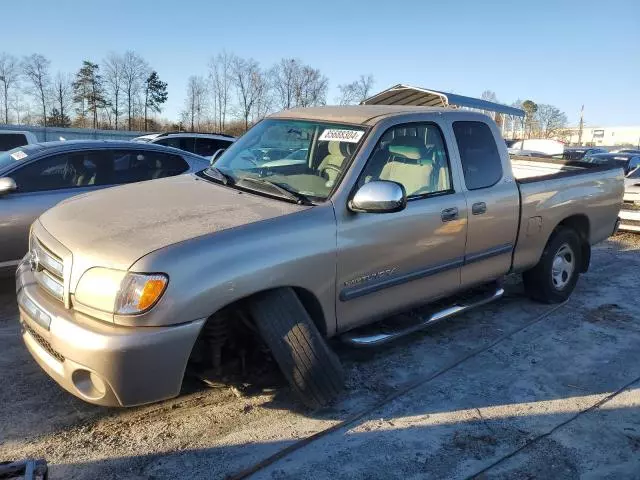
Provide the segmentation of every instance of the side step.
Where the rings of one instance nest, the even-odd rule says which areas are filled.
[[[491,284],[480,289],[476,289],[461,296],[450,298],[448,304],[442,301],[436,303],[405,314],[398,315],[374,324],[348,331],[340,336],[342,341],[354,347],[371,347],[378,346],[415,332],[435,323],[454,316],[499,299],[504,295],[504,290],[499,284]]]

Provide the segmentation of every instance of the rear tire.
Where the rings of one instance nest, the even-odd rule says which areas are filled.
[[[539,302],[551,304],[560,303],[568,299],[574,289],[579,277],[579,273],[581,269],[581,249],[580,238],[574,230],[560,226],[551,236],[537,265],[531,269],[523,273],[523,280],[526,293],[531,298]]]
[[[318,408],[326,405],[342,391],[344,383],[342,368],[336,356],[330,349],[292,288],[281,288],[256,295],[250,303],[249,310],[263,339],[271,351],[282,372],[295,392],[307,407]]]

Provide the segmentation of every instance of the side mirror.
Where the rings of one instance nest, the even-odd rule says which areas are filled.
[[[218,149],[213,155],[211,158],[210,164],[213,165],[216,160],[223,154],[226,149]]]
[[[402,211],[406,206],[406,193],[404,188],[401,184],[390,181],[371,181],[358,189],[352,198],[349,203],[349,209],[355,212],[376,213],[388,213]]]
[[[12,178],[8,177],[3,177],[1,178],[0,179],[0,197],[13,192],[17,190],[17,186],[15,181]]]

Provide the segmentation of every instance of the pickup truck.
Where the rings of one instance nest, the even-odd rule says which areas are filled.
[[[469,111],[397,106],[353,106],[295,109],[275,114],[259,122],[202,172],[100,191],[67,200],[41,215],[31,227],[30,250],[17,269],[17,296],[24,343],[40,366],[66,390],[90,403],[126,407],[178,396],[188,363],[217,373],[238,362],[237,351],[251,345],[262,351],[266,347],[303,403],[314,408],[330,402],[342,389],[342,369],[327,340],[335,336],[354,346],[375,346],[502,296],[501,280],[507,273],[523,273],[525,290],[536,300],[553,303],[566,300],[589,265],[591,246],[615,232],[624,188],[622,169],[607,164],[567,168],[563,163],[532,158],[511,160],[496,124],[485,115]],[[270,152],[281,155],[306,149],[306,162],[278,162]],[[403,321],[388,321],[394,314],[423,306],[420,315],[396,316]]]

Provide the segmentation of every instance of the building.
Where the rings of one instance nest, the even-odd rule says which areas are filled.
[[[623,146],[640,148],[640,125],[636,126],[600,127],[583,127],[581,140],[579,127],[571,127],[567,129],[567,135],[562,139],[567,143],[574,145],[605,146]]]

